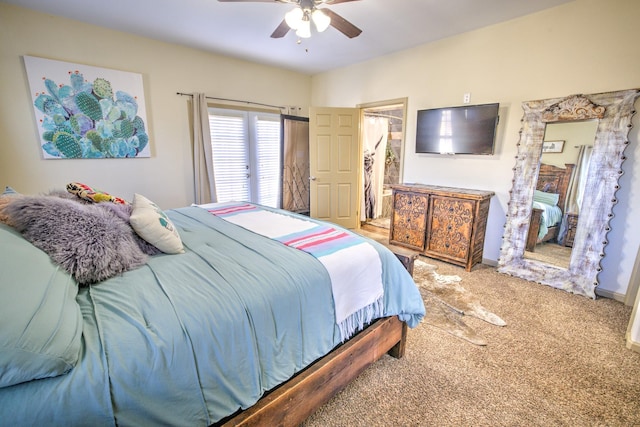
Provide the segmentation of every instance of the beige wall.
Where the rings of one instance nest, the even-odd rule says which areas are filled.
[[[551,124],[546,127],[544,139],[546,141],[565,140],[561,153],[543,153],[541,157],[541,162],[563,168],[565,164],[576,164],[581,145],[593,146],[594,140],[597,130],[598,122],[595,120],[589,121]]]
[[[69,181],[81,181],[128,199],[136,192],[146,195],[164,208],[184,206],[193,202],[193,194],[188,99],[175,93],[203,92],[212,96],[289,106],[294,105],[308,108],[310,95],[310,76],[233,59],[85,24],[0,3],[0,149],[0,186],[9,185],[24,193],[35,193],[63,187]],[[35,123],[22,55],[28,55],[140,73],[143,77],[152,157],[145,159],[69,160],[41,160],[38,131]]]
[[[341,107],[389,99],[408,97],[406,144],[403,181],[492,190],[497,193],[491,204],[484,255],[487,260],[494,261],[498,259],[519,133],[523,101],[564,96],[579,93],[593,93],[640,87],[640,57],[638,53],[640,0],[578,0],[556,8],[348,67],[314,76],[312,82],[312,104]],[[461,105],[464,93],[471,93],[471,104],[499,102],[501,106],[496,151],[494,156],[447,156],[414,154],[416,109]],[[599,290],[619,298],[625,296],[640,239],[640,153],[636,116],[625,163],[617,205],[601,274]]]

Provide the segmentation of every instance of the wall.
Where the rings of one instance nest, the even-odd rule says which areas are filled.
[[[594,139],[597,131],[598,122],[595,120],[590,121],[548,124],[546,128],[544,140],[547,141],[564,140],[565,142],[561,153],[543,153],[541,157],[541,162],[564,168],[566,164],[576,164],[581,145],[593,146]]]
[[[191,156],[188,98],[175,93],[203,92],[211,96],[280,105],[299,105],[306,109],[310,102],[310,76],[233,59],[85,24],[0,3],[0,113],[0,186],[10,185],[22,193],[35,193],[62,188],[69,181],[81,181],[130,200],[136,191],[145,195],[164,208],[185,206],[193,202],[193,172]],[[143,159],[70,160],[42,160],[22,55],[27,55],[139,73],[143,75],[152,158]]]
[[[577,0],[556,8],[358,64],[314,76],[312,80],[312,105],[343,107],[384,100],[408,97],[406,144],[403,181],[492,190],[496,193],[491,203],[484,252],[486,262],[495,262],[499,255],[522,115],[521,103],[525,101],[565,96],[578,93],[587,94],[640,87],[640,57],[638,53],[640,2],[633,0]],[[415,119],[417,109],[461,105],[464,93],[471,93],[471,104],[499,102],[501,106],[496,151],[494,156],[447,156],[415,154]],[[627,149],[615,213],[600,279],[599,293],[624,299],[640,240],[640,149],[638,142],[638,115],[630,135],[632,143]]]

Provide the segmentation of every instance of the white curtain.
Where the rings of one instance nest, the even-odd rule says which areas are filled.
[[[564,209],[564,213],[572,213],[579,214],[584,196],[585,187],[587,180],[589,169],[589,165],[593,148],[592,146],[581,145],[579,148],[578,157],[568,188]],[[565,215],[562,222],[558,237],[560,243],[564,242],[564,238],[567,230],[566,215]]]
[[[577,213],[579,214],[584,196],[584,191],[587,180],[589,165],[593,147],[582,145],[579,149],[578,158],[573,176],[569,186],[567,198],[564,210],[566,212]]]
[[[217,201],[215,186],[209,118],[206,97],[203,93],[194,93],[192,99],[192,119],[193,123],[192,136],[194,175],[195,203],[200,204],[208,203]]]
[[[363,131],[363,150],[364,154],[363,183],[363,197],[361,201],[361,221],[365,221],[369,218],[376,218],[380,216],[382,212],[383,202],[382,204],[386,152],[389,127],[389,121],[387,118],[375,117],[365,117],[365,121]]]

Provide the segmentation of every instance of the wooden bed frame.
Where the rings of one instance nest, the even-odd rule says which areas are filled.
[[[297,426],[344,388],[368,367],[378,360],[386,353],[396,358],[402,358],[405,352],[407,329],[407,324],[399,320],[397,315],[377,320],[347,341],[337,347],[331,352],[313,363],[286,382],[268,392],[253,406],[224,419],[213,425],[226,427],[237,426]],[[403,249],[393,248],[393,252],[413,277],[413,264],[419,254]]]
[[[368,327],[328,354],[315,362],[286,382],[267,393],[253,406],[221,421],[213,426],[297,426],[347,385],[368,367],[387,353],[399,359],[404,355],[407,330],[407,324],[394,316],[377,320]]]
[[[565,201],[568,194],[568,188],[575,164],[565,164],[565,168],[563,168],[541,163],[536,186],[537,190],[549,193],[559,194],[558,205],[564,214]],[[531,214],[530,224],[527,236],[526,247],[525,251],[534,252],[536,244],[556,239],[559,232],[560,224],[550,227],[547,233],[542,239],[538,239],[542,210],[534,208]]]

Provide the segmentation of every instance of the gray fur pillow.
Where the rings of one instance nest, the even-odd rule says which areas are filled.
[[[52,190],[44,195],[49,196],[53,196],[77,202],[77,203],[93,205],[101,208],[110,210],[117,216],[130,225],[130,218],[133,208],[131,204],[125,204],[109,202],[103,202],[95,203],[81,198],[74,194],[61,190]],[[140,248],[146,255],[156,255],[162,253],[162,251],[149,243],[137,234],[134,229],[133,237]]]
[[[135,233],[129,224],[112,211],[92,204],[81,204],[71,200],[53,196],[22,196],[10,202],[3,211],[10,219],[10,223],[31,243],[44,251],[57,263],[74,276],[79,285],[86,285],[99,282],[145,264],[148,258],[139,247],[135,237]]]
[[[101,208],[109,210],[124,221],[130,226],[130,217],[133,209],[132,205],[108,202],[101,202],[94,205]],[[162,253],[162,251],[138,235],[132,227],[134,239],[142,251],[144,253],[148,255],[156,255]]]

